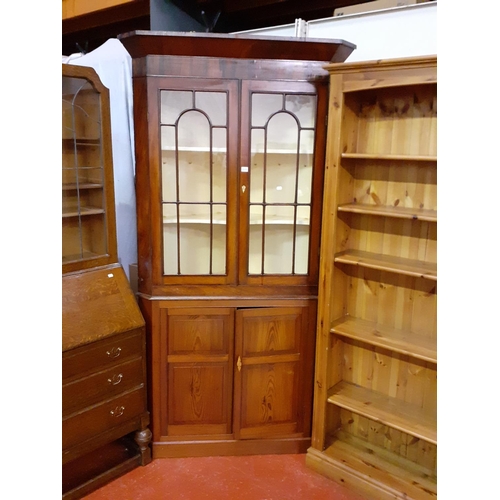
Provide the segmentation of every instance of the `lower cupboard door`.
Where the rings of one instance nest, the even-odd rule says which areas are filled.
[[[184,436],[205,436],[226,435],[231,433],[232,401],[232,382],[234,315],[234,309],[213,307],[203,308],[194,308],[171,309],[167,310],[167,385],[168,389],[167,432],[169,437]]]
[[[310,308],[306,307],[274,307],[270,308],[242,309],[236,312],[235,358],[236,360],[235,383],[234,430],[236,439],[251,439],[281,437],[298,437],[309,431],[312,389],[307,382],[311,376],[312,363],[305,357],[311,357],[312,349],[307,344]]]

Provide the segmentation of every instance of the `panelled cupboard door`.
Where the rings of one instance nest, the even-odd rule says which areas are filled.
[[[325,139],[322,125],[318,127],[318,120],[324,120],[327,110],[326,86],[304,82],[242,81],[241,109],[240,178],[240,255],[239,282],[244,284],[291,285],[315,284],[317,280],[318,264],[319,232]]]
[[[149,167],[151,206],[151,220],[159,222],[152,227],[152,275],[157,284],[223,284],[234,283],[236,279],[236,217],[237,209],[235,196],[238,120],[237,80],[173,78],[152,78],[148,80],[150,137],[150,163]]]
[[[168,400],[166,435],[172,436],[229,434],[231,430],[232,410],[233,352],[234,310],[230,308],[215,308],[206,308],[168,309],[167,313],[167,394],[162,396]],[[163,404],[167,407],[166,399]]]
[[[274,307],[272,308],[240,309],[236,311],[235,360],[236,364],[235,379],[235,391],[234,430],[236,439],[250,439],[278,436],[296,436],[304,433],[304,422],[307,418],[308,397],[303,397],[308,379],[304,363],[305,338],[308,328],[308,308],[300,307]]]

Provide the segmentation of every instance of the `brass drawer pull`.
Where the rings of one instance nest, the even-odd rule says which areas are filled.
[[[119,356],[121,352],[121,348],[119,347],[114,347],[108,351],[106,351],[106,354],[111,358],[115,358]]]
[[[123,377],[122,373],[117,374],[119,375],[115,374],[110,378],[108,379],[108,383],[112,384],[113,385],[117,385],[121,382]]]
[[[117,418],[123,415],[125,408],[124,406],[119,406],[121,407],[116,407],[115,410],[111,410],[110,413],[113,417],[117,417]]]

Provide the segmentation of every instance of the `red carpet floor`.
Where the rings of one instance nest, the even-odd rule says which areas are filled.
[[[305,466],[305,454],[297,455],[261,455],[257,456],[156,459],[146,466],[137,468],[86,496],[86,500],[224,500],[366,500],[365,498],[326,478]]]

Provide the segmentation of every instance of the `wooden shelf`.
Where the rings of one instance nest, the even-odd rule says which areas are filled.
[[[63,184],[62,186],[62,190],[64,191],[73,190],[80,189],[78,190],[93,189],[102,189],[103,185],[102,184],[94,183],[83,182],[81,183],[71,183]]]
[[[370,390],[359,386],[342,381],[334,386],[329,392],[327,401],[330,403],[391,427],[433,444],[437,444],[437,434],[436,415],[417,406]]]
[[[205,216],[195,214],[183,216],[180,220],[180,224],[210,224],[210,219]],[[293,225],[293,219],[287,219],[280,216],[266,216],[267,225]],[[228,222],[221,216],[214,216],[211,224],[225,224]],[[164,216],[163,220],[163,224],[176,224],[178,219]],[[309,220],[307,219],[297,218],[297,226],[309,226]],[[262,225],[263,222],[262,218],[250,218],[250,225]]]
[[[435,339],[415,334],[411,332],[396,329],[379,325],[377,323],[356,318],[350,316],[346,316],[332,323],[331,333],[363,342],[372,345],[380,347],[426,361],[434,363],[437,363],[437,344]]]
[[[418,209],[402,207],[374,205],[350,203],[348,204],[343,204],[338,206],[338,211],[343,212],[381,216],[424,221],[437,222],[437,211],[428,209]]]
[[[176,152],[174,151],[182,152],[205,153],[209,153],[210,151],[214,153],[227,153],[227,148],[212,148],[212,151],[208,148],[192,147],[186,147],[172,148],[168,147],[166,148],[162,148],[162,152]],[[268,148],[266,152],[267,154],[290,155],[296,155],[298,151],[294,150],[279,149],[273,148]],[[264,154],[264,148],[250,151],[250,156],[258,154]],[[312,151],[300,151],[298,155],[311,155],[315,153]]]
[[[426,500],[430,498],[437,498],[437,480],[433,472],[411,461],[382,448],[343,433],[339,432],[329,447],[321,453],[315,452],[323,458],[334,467],[338,466],[343,471],[347,468],[364,477],[369,477],[372,482],[379,485],[383,491],[393,493],[382,498],[406,499],[410,498],[414,500]]]
[[[420,162],[437,162],[437,156],[419,155],[406,155],[384,154],[362,153],[342,153],[341,156],[342,159],[349,159],[372,160],[397,161]]]
[[[83,146],[100,146],[101,144],[101,139],[99,138],[94,138],[96,139],[91,138],[87,139],[83,138],[64,138],[63,137],[62,142],[63,147],[70,147],[74,145]]]
[[[437,264],[424,262],[416,260],[390,256],[374,253],[356,250],[348,250],[335,255],[334,262],[358,266],[385,271],[437,281]]]
[[[65,218],[93,215],[100,214],[104,214],[104,210],[101,208],[85,207],[81,207],[79,212],[77,208],[74,209],[70,211],[64,212],[63,211],[62,217]]]
[[[63,255],[62,258],[62,263],[77,261],[99,257],[101,255],[94,252],[84,251],[84,252],[76,254],[70,255]]]

